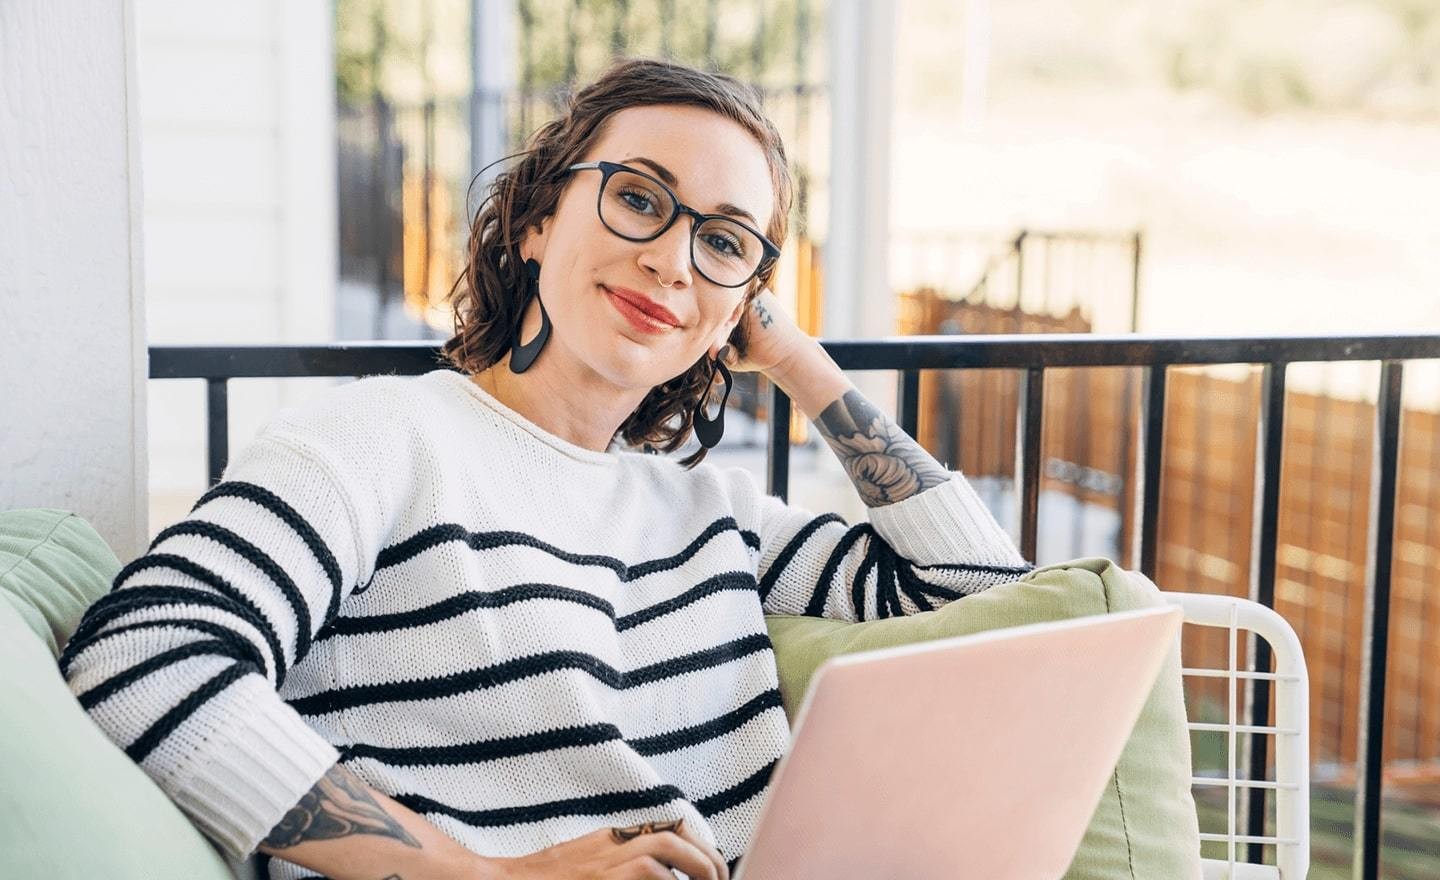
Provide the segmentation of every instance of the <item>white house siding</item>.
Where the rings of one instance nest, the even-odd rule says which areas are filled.
[[[322,0],[249,0],[243,3],[196,3],[185,0],[135,0],[142,149],[149,344],[317,343],[333,340],[336,273],[335,127],[332,5]],[[152,534],[182,513],[205,487],[204,384],[198,380],[150,382],[150,530]],[[230,432],[232,450],[243,444],[275,409],[315,391],[313,381],[251,381],[231,383]]]

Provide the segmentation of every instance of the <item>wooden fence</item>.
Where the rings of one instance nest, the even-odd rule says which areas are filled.
[[[1275,607],[1298,631],[1311,673],[1312,755],[1316,765],[1344,773],[1356,758],[1366,554],[1375,405],[1293,390],[1286,395]],[[1168,589],[1246,596],[1250,594],[1255,474],[1260,386],[1258,369],[1222,371],[1174,368],[1169,372],[1156,580]],[[1440,781],[1440,414],[1411,408],[1404,412],[1397,508],[1386,708],[1386,773],[1391,781]],[[1119,511],[1122,524],[1119,558],[1131,566],[1135,435],[1141,382],[1138,371],[1121,367],[1046,371],[1042,491],[1057,491]],[[920,441],[938,457],[974,476],[1013,477],[1018,376],[1013,370],[927,371],[921,379]],[[944,300],[930,290],[903,296],[903,333],[1085,332],[1089,327],[1081,313],[1050,317]],[[1219,632],[1190,635],[1184,650],[1224,658],[1225,636]],[[1224,683],[1209,690],[1192,687],[1192,714],[1224,705]]]

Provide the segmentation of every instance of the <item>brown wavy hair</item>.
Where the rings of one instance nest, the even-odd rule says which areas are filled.
[[[525,234],[553,214],[568,179],[565,169],[577,162],[603,134],[608,118],[618,110],[643,105],[685,105],[708,109],[743,126],[764,149],[771,174],[776,206],[766,233],[771,242],[785,242],[793,185],[781,136],[763,111],[759,93],[733,77],[657,60],[628,60],[615,65],[593,83],[572,96],[563,114],[534,132],[516,164],[497,176],[478,208],[470,230],[465,266],[450,294],[454,315],[454,335],[443,345],[442,354],[459,369],[472,375],[500,361],[508,352],[524,313],[526,284],[520,246]],[[630,446],[646,445],[667,453],[680,448],[691,435],[694,409],[713,383],[706,355],[680,375],[653,388],[615,434]],[[770,280],[775,268],[773,261],[747,287],[744,299],[746,306]],[[748,337],[743,320],[728,341],[741,356],[746,352]],[[704,458],[704,447],[680,462],[689,469]]]

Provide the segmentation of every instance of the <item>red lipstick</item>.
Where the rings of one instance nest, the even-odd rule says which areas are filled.
[[[622,287],[616,288],[602,285],[613,305],[639,329],[649,332],[659,332],[680,326],[679,319],[667,308],[636,291]]]

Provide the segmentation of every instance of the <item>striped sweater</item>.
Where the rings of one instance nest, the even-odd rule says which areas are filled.
[[[804,512],[762,492],[747,471],[704,464],[688,471],[666,456],[587,450],[544,431],[455,372],[439,371],[416,378],[375,377],[332,389],[307,407],[282,412],[237,458],[186,519],[161,531],[147,553],[123,568],[111,592],[91,608],[61,658],[66,680],[88,713],[228,855],[244,858],[336,760],[480,855],[518,856],[609,826],[683,817],[733,862],[746,850],[771,773],[790,741],[763,614],[804,614],[856,620],[916,613],[1017,576],[1026,564],[962,477],[870,513],[868,524]],[[266,867],[273,879],[310,876],[299,867],[275,858]]]

